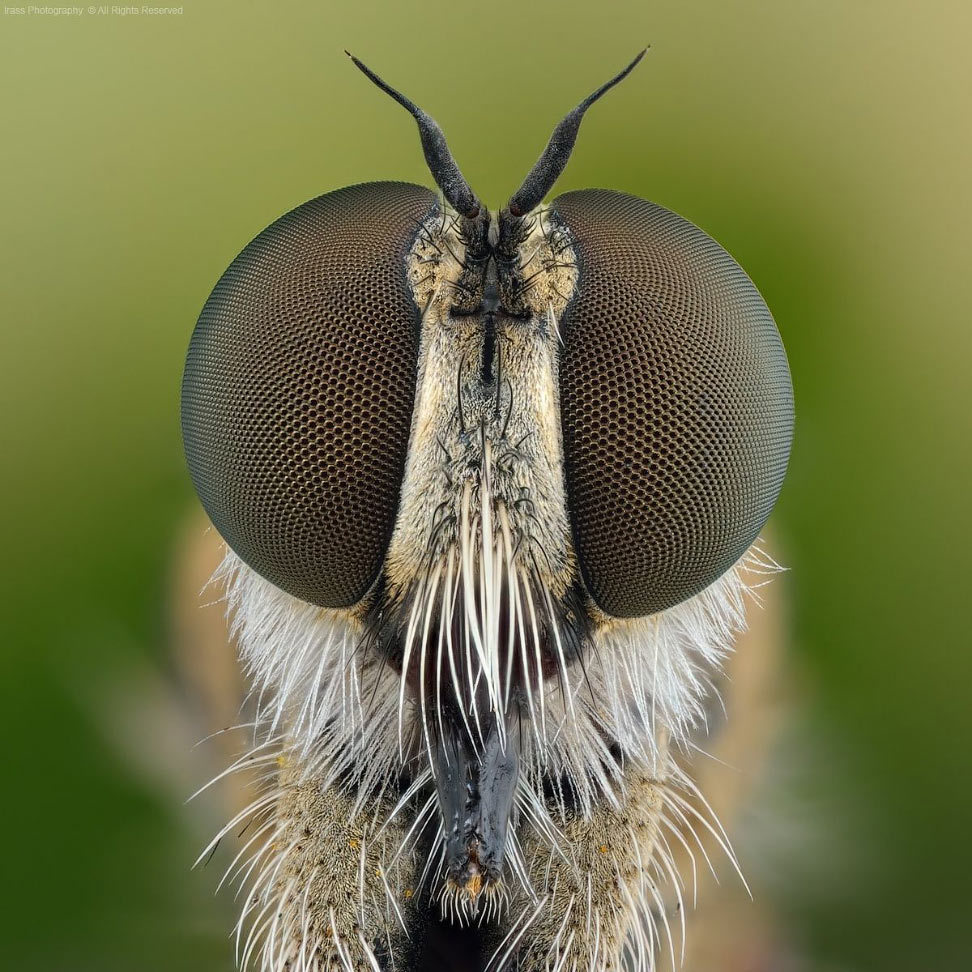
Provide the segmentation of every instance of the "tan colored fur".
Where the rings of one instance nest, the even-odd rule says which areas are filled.
[[[294,952],[280,951],[297,968],[322,969],[350,964],[356,972],[373,972],[376,953],[403,949],[405,943],[404,922],[413,907],[418,874],[414,854],[400,854],[406,831],[400,819],[384,824],[392,808],[379,804],[372,820],[352,812],[353,800],[334,787],[324,788],[316,777],[305,781],[294,767],[285,767],[280,776],[280,795],[275,812],[282,826],[274,840],[284,849],[280,871],[275,879],[276,893],[270,899],[282,901],[279,921],[281,942],[299,943]]]
[[[419,358],[419,379],[399,514],[385,566],[395,596],[401,594],[429,562],[430,530],[448,508],[458,517],[461,491],[452,484],[472,480],[485,461],[484,446],[488,440],[494,460],[509,449],[510,463],[494,464],[493,497],[504,505],[514,536],[534,535],[533,545],[544,552],[550,567],[551,594],[563,594],[574,567],[563,487],[557,380],[557,323],[576,282],[577,272],[571,249],[555,257],[551,246],[557,239],[542,212],[537,214],[522,250],[538,271],[547,264],[558,264],[553,274],[539,276],[541,284],[528,297],[534,317],[528,322],[501,320],[496,327],[504,382],[498,407],[479,396],[477,379],[481,367],[482,321],[478,316],[456,318],[449,315],[453,287],[459,279],[465,248],[450,217],[431,217],[427,227],[433,246],[420,235],[408,267],[417,305],[423,309]],[[540,518],[529,519],[517,502],[528,496]],[[440,530],[438,550],[448,545],[450,533]],[[463,398],[461,422],[458,418],[459,397]],[[535,321],[548,322],[539,329]]]
[[[642,914],[634,904],[653,892],[654,875],[650,866],[654,855],[664,797],[664,784],[641,767],[626,774],[626,802],[617,808],[602,804],[588,817],[573,815],[563,827],[566,844],[573,850],[569,857],[552,854],[545,840],[528,831],[524,848],[533,884],[547,897],[524,937],[524,943],[518,955],[519,969],[543,969],[560,960],[564,969],[577,970],[595,968],[610,972],[618,968],[632,924],[642,920]]]

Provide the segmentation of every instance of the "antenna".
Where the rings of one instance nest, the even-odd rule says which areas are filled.
[[[432,118],[405,96],[392,87],[350,52],[345,50],[352,62],[377,86],[413,115],[418,125],[425,159],[436,183],[454,209],[467,218],[474,219],[482,206],[464,178],[449,149],[444,135],[440,127]]]
[[[565,168],[574,146],[580,125],[586,110],[609,90],[629,75],[647,52],[647,46],[619,73],[596,90],[565,116],[555,129],[545,149],[517,192],[511,198],[507,208],[514,217],[522,216],[540,203]]]

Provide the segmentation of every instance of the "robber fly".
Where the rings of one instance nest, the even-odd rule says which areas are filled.
[[[743,620],[750,572],[771,566],[754,544],[781,490],[793,429],[792,389],[779,332],[755,286],[728,253],[696,226],[654,203],[609,189],[574,191],[543,201],[567,163],[586,110],[634,69],[644,52],[561,120],[536,164],[502,210],[489,210],[466,183],[435,121],[353,56],[354,65],[415,118],[436,191],[410,183],[378,182],[334,190],[299,206],[262,231],[229,266],[203,308],[189,346],[182,397],[185,448],[193,483],[228,550],[222,573],[237,641],[258,702],[256,748],[238,764],[266,769],[265,789],[226,832],[250,823],[230,872],[245,888],[237,938],[239,961],[265,970],[580,969],[652,968],[661,935],[670,933],[660,888],[673,879],[671,836],[697,827],[719,832],[676,754],[702,722],[709,685]]]

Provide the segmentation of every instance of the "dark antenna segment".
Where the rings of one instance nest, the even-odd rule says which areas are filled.
[[[377,86],[413,115],[418,125],[425,159],[436,183],[455,210],[465,217],[472,219],[478,215],[481,207],[479,201],[468,185],[452,156],[441,128],[433,119],[409,99],[392,87],[347,50],[345,52],[356,66]]]
[[[649,48],[645,48],[618,74],[597,89],[565,116],[555,129],[545,149],[519,189],[510,199],[508,208],[513,217],[519,217],[530,211],[539,204],[563,171],[573,149],[582,119],[587,109],[610,89],[626,78],[644,56]]]

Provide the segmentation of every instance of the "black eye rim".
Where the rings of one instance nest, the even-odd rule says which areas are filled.
[[[757,539],[778,497],[787,468],[793,429],[793,390],[784,348],[772,316],[751,280],[727,252],[699,228],[671,212],[638,197],[612,190],[580,190],[560,195],[550,203],[551,213],[573,237],[580,275],[577,288],[564,315],[559,384],[568,513],[581,580],[593,603],[606,615],[618,618],[647,617],[668,609],[702,592],[734,565]],[[592,245],[591,226],[600,216],[578,218],[578,210],[600,206],[609,213],[630,206],[650,222],[654,219],[665,233],[678,228],[700,251],[716,258],[714,279],[727,272],[745,298],[734,297],[759,311],[752,326],[758,338],[754,343],[766,358],[764,371],[758,375],[759,393],[765,397],[768,411],[766,444],[754,436],[744,458],[754,463],[765,462],[766,467],[758,477],[748,470],[738,476],[757,480],[758,510],[745,529],[740,525],[721,559],[711,561],[696,568],[689,557],[683,578],[685,585],[676,594],[653,589],[652,570],[631,571],[638,593],[617,594],[618,584],[604,581],[610,570],[620,570],[602,550],[590,556],[590,534],[600,529],[590,511],[591,493],[577,487],[579,469],[594,467],[597,440],[589,428],[576,433],[571,370],[578,353],[576,319],[590,303],[590,296],[609,276],[615,284],[637,264],[636,254],[626,253],[607,272],[597,266],[604,256],[598,252],[599,238]],[[627,553],[610,551],[620,564]],[[611,227],[602,227],[605,239],[611,237]],[[660,536],[672,525],[659,524]],[[609,344],[615,334],[601,335]],[[622,519],[628,511],[614,511]],[[749,392],[740,383],[741,395]],[[602,279],[591,279],[600,272]]]
[[[438,209],[438,196],[427,188],[400,182],[379,182],[347,187],[312,199],[281,217],[253,238],[223,273],[202,309],[191,339],[183,376],[182,423],[187,465],[203,506],[225,541],[243,562],[283,591],[322,608],[349,608],[363,600],[380,573],[396,518],[415,393],[420,314],[409,288],[405,259],[428,216]],[[240,513],[226,497],[244,495],[253,487],[253,471],[265,461],[252,456],[256,437],[268,435],[266,457],[275,489],[261,493],[259,502],[280,511],[290,499],[281,499],[288,488],[298,493],[301,483],[314,487],[313,472],[297,470],[294,456],[282,456],[285,446],[272,438],[273,429],[300,428],[300,389],[292,405],[279,398],[253,426],[253,410],[260,411],[259,397],[300,378],[298,359],[319,336],[327,315],[303,314],[301,335],[288,346],[297,356],[291,362],[281,353],[276,373],[251,350],[227,363],[222,357],[256,334],[269,341],[265,317],[291,299],[305,299],[322,269],[308,252],[334,253],[313,234],[326,222],[329,245],[336,248],[335,225],[346,211],[366,218],[377,209],[376,224],[395,223],[394,233],[374,231],[356,270],[382,279],[381,295],[370,294],[372,310],[396,306],[398,349],[392,374],[368,374],[368,352],[353,361],[334,330],[332,351],[342,355],[372,418],[386,407],[388,394],[394,398],[397,447],[362,446],[359,457],[367,464],[364,488],[343,492],[379,495],[373,504],[385,503],[379,523],[363,541],[353,535],[346,520],[360,526],[362,518],[342,514],[343,532],[320,529],[318,537],[309,539],[289,563],[283,550],[295,537],[277,542],[266,536],[257,513]],[[342,582],[328,583],[324,575],[334,570],[344,547],[347,559],[369,549],[367,567],[350,571]],[[351,247],[349,238],[360,226],[336,226],[345,246],[340,257],[353,263],[362,247]],[[232,403],[252,422],[242,433],[218,413]],[[360,347],[362,339],[349,326],[355,322],[347,301],[340,306],[349,348]],[[359,307],[372,349],[386,337]],[[297,500],[289,528],[307,512],[298,526],[307,528],[310,505]],[[319,577],[294,576],[298,558],[304,569],[314,553]],[[321,382],[321,399],[331,395],[332,413],[341,421],[341,403],[333,403],[335,392]],[[350,434],[342,439],[344,451],[335,461],[347,465]],[[393,374],[404,375],[407,393],[396,387]],[[261,375],[259,390],[249,383],[251,370]],[[333,489],[321,503],[341,504]],[[233,481],[234,449],[241,470]],[[251,320],[243,312],[250,305],[259,308]],[[233,319],[228,307],[241,312],[243,320]],[[349,273],[363,291],[362,275]],[[229,469],[230,481],[215,481]],[[406,356],[411,364],[406,370],[400,361]],[[207,380],[216,391],[207,395]],[[202,356],[194,367],[194,351]]]

